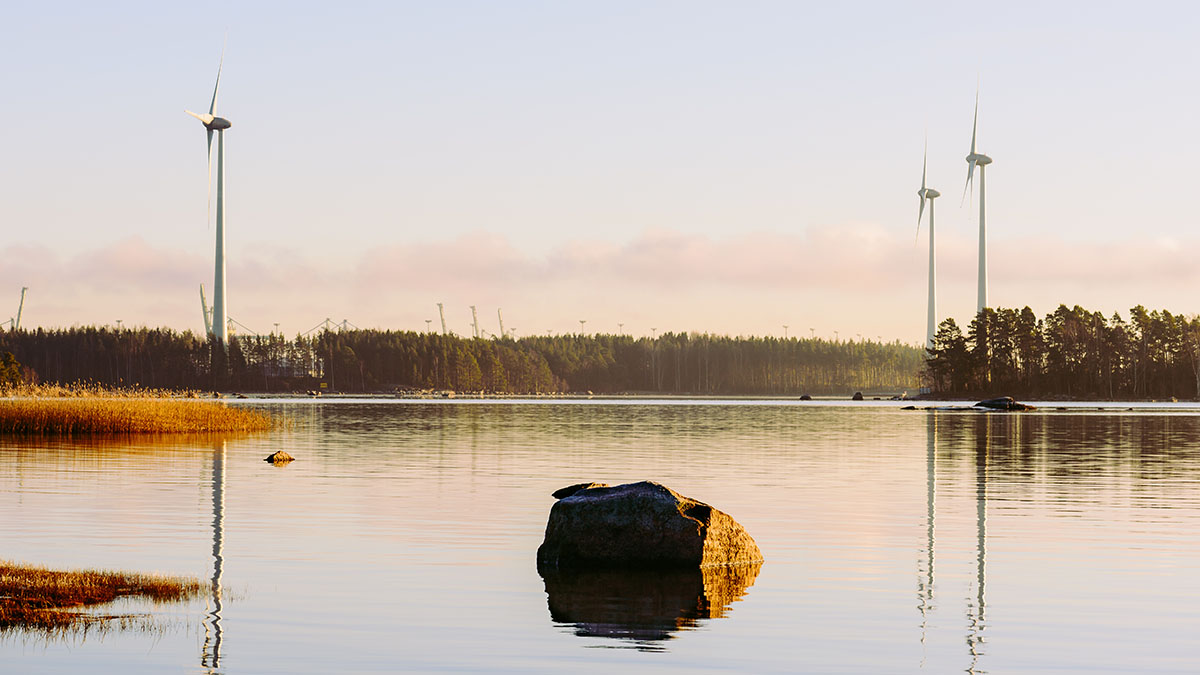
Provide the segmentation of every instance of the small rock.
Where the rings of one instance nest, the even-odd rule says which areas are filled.
[[[284,451],[277,451],[263,460],[266,462],[277,464],[284,464],[295,460],[294,457]]]
[[[855,392],[851,398],[851,400],[856,401],[860,401],[864,400],[863,394],[860,392]]]
[[[981,401],[975,404],[975,407],[980,407],[994,410],[1017,411],[1035,410],[1035,407],[1015,401],[1012,397],[1002,397]]]
[[[804,401],[810,401],[812,400],[812,396],[808,394],[804,394],[799,397],[799,400]]]

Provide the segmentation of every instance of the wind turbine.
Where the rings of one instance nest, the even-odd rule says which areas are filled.
[[[925,206],[928,200],[930,213],[929,224],[928,302],[927,319],[927,335],[926,346],[932,349],[936,330],[936,280],[935,257],[934,204],[934,199],[940,196],[940,192],[926,186],[927,166],[927,143],[922,165],[923,166],[921,188],[917,191],[920,201],[918,219],[917,236],[919,240],[919,232]],[[982,183],[982,169],[981,171],[981,185]]]
[[[223,50],[208,114],[200,114],[190,111],[184,111],[202,122],[207,131],[207,153],[209,165],[208,172],[211,190],[213,132],[217,131],[217,179],[216,202],[216,230],[214,292],[211,323],[213,337],[223,349],[228,340],[226,295],[226,272],[224,256],[225,242],[224,219],[224,190],[223,131],[231,127],[231,123],[227,119],[216,116],[216,109],[220,76],[223,63]]]
[[[978,291],[977,312],[982,310],[988,305],[987,274],[986,233],[985,217],[986,213],[985,172],[985,167],[993,161],[990,157],[978,152],[976,147],[979,94],[977,90],[970,154],[966,158],[968,165],[968,174],[964,191],[964,201],[967,193],[971,190],[974,170],[977,165],[979,169],[980,184],[979,188],[980,202],[979,210]]]

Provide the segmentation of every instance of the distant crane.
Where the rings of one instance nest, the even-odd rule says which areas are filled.
[[[500,332],[499,337],[503,338],[507,336],[507,332],[506,334],[500,307],[497,310],[497,315],[499,324]]]
[[[447,330],[443,304],[439,302],[437,305],[439,313],[441,323],[442,333],[444,335],[448,334],[448,330]]]
[[[319,323],[315,326],[302,334],[302,335],[306,337],[310,335],[320,329],[324,329],[326,331],[330,331],[330,326],[335,325],[328,316],[325,320]]]
[[[256,338],[261,337],[260,333],[230,316],[231,317],[227,317],[227,331],[232,334],[236,332],[236,327],[240,326],[245,331],[245,335],[256,337]]]
[[[478,321],[477,316],[476,306],[472,305],[471,304],[470,308],[472,316],[472,321],[473,337],[478,338],[480,337]]]
[[[207,305],[203,282],[200,285],[200,296],[203,319],[206,335],[210,337],[213,335],[212,324],[212,309]]]
[[[22,287],[21,292],[21,296],[17,314],[14,318],[10,318],[7,322],[11,330],[15,332],[15,331],[19,330],[22,315],[25,296],[28,289],[27,287]]]

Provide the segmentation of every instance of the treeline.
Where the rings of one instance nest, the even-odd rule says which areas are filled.
[[[925,379],[935,392],[966,395],[1001,393],[1017,396],[1096,398],[1200,398],[1200,318],[1173,314],[1167,311],[1148,311],[1140,305],[1130,309],[1128,321],[1116,313],[1109,317],[1082,308],[1061,306],[1041,320],[1029,309],[984,309],[970,322],[965,335],[953,319],[947,319],[940,324],[926,364]]]
[[[289,340],[280,335],[232,337],[226,353],[213,353],[209,342],[189,332],[178,333],[167,329],[88,328],[0,332],[0,352],[11,351],[30,374],[50,384],[88,381],[109,385],[140,385],[149,387],[254,391],[303,391],[382,392],[400,389],[536,393],[578,392],[609,393],[632,392],[729,395],[841,395],[857,391],[915,391],[924,358],[921,349],[899,343],[847,342],[812,339],[746,338],[670,332],[652,339],[609,335],[569,335],[487,340],[418,332],[365,330],[329,331]]]

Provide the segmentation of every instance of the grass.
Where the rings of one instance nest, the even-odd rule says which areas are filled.
[[[273,418],[259,411],[227,405],[218,401],[200,400],[194,392],[183,393],[137,388],[113,389],[87,385],[69,386],[37,385],[1,390],[0,395],[8,397],[0,402],[0,434],[54,435],[79,434],[249,432],[267,430],[273,427]]]
[[[52,634],[88,627],[107,620],[124,618],[95,614],[84,609],[124,598],[140,598],[156,603],[180,602],[195,598],[210,591],[210,585],[195,578],[166,576],[94,570],[61,571],[0,560],[0,634],[16,630],[31,630]]]

